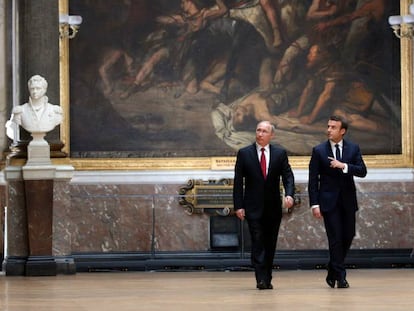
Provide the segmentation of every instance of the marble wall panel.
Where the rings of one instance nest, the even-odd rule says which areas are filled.
[[[352,248],[357,249],[402,248],[414,248],[414,183],[391,182],[387,183],[364,182],[357,184],[359,208],[357,215],[356,235],[353,243]],[[327,241],[323,221],[312,218],[306,193],[306,185],[299,185],[302,195],[302,203],[299,208],[295,208],[292,214],[284,216],[281,227],[278,244],[278,249],[294,250],[301,249],[327,249]]]
[[[72,195],[71,220],[74,226],[72,244],[72,251],[77,252],[109,252],[138,251],[149,252],[152,248],[155,252],[208,251],[210,247],[209,234],[209,216],[205,214],[187,215],[178,202],[178,190],[181,185],[160,184],[158,185],[77,185],[71,187]],[[357,215],[357,233],[352,248],[359,249],[390,248],[412,248],[414,244],[414,228],[413,183],[381,183],[368,182],[357,184],[360,209]],[[300,191],[301,204],[290,214],[285,214],[282,221],[278,244],[278,250],[327,249],[327,241],[322,221],[313,218],[309,207],[306,184],[297,184]]]
[[[10,181],[8,184],[7,214],[7,220],[8,234],[7,238],[8,246],[8,254],[15,256],[27,256],[29,253],[27,239],[27,221],[25,205],[25,194],[24,183],[21,181]]]
[[[182,252],[204,252],[210,250],[210,217],[206,214],[198,214],[188,215],[179,203],[178,191],[181,185],[166,184],[68,184],[63,181],[54,184],[54,219],[53,256],[63,256],[75,253],[141,252],[145,253]],[[357,214],[357,232],[352,248],[357,249],[373,249],[414,248],[414,182],[362,182],[357,184],[360,209]],[[278,245],[278,250],[308,250],[327,249],[327,241],[322,221],[313,218],[309,207],[306,184],[300,182],[299,187],[301,203],[291,214],[284,214],[280,231]],[[22,182],[11,181],[7,184],[10,189],[7,205],[9,213],[9,253],[15,256],[27,256],[27,238],[26,215],[24,208],[24,190]]]
[[[282,221],[279,233],[277,248],[280,250],[292,250],[315,249],[323,249],[327,248],[327,244],[323,221],[316,219],[313,217],[309,207],[309,202],[307,194],[307,187],[303,184],[296,184],[299,191],[299,196],[301,201],[300,205],[294,207],[292,213],[283,215]]]
[[[155,225],[154,230],[155,234],[154,247],[155,251],[205,251],[209,249],[209,218],[206,214],[197,215],[199,214],[191,215],[186,214],[183,207],[179,205],[178,200],[179,198],[177,193],[179,185],[158,185],[155,187],[157,196],[155,198]]]
[[[354,248],[370,248],[374,249],[381,248],[410,248],[414,247],[414,202],[413,198],[414,192],[413,183],[362,183],[358,185],[358,189],[361,193],[359,196],[359,205],[357,233],[354,243]]]
[[[92,186],[72,186],[71,203],[71,213],[70,218],[73,225],[72,242],[72,252],[120,252],[135,251],[150,252],[152,243],[153,219],[152,215],[153,211],[152,207],[153,201],[152,197],[125,187],[114,185],[104,185]],[[152,185],[148,191],[151,192]]]
[[[208,249],[209,240],[208,217],[204,215],[188,216],[178,202],[178,186],[164,185],[103,185],[77,185],[72,187],[71,220],[74,227],[72,231],[72,252],[123,252],[128,251],[149,252],[153,250],[161,252],[166,251],[203,251]]]
[[[56,181],[55,179],[53,189],[53,198],[54,202],[53,207],[53,231],[52,252],[54,256],[63,256],[72,254],[72,249],[71,245],[74,225],[71,219],[71,205],[69,183],[66,181]]]
[[[6,205],[6,195],[5,190],[6,192],[6,187],[0,185],[0,228],[4,228],[5,215],[4,212]],[[4,230],[0,230],[0,254],[4,254],[3,253],[4,247]]]

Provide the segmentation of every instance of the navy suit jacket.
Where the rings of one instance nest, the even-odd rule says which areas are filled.
[[[289,163],[286,151],[282,148],[270,145],[270,155],[268,171],[266,180],[262,174],[255,143],[243,148],[238,151],[235,170],[233,196],[234,206],[234,210],[245,209],[246,219],[260,219],[264,214],[268,217],[282,217],[280,185],[280,179],[281,177],[285,191],[285,195],[294,196],[294,176]]]
[[[359,145],[353,143],[343,139],[342,162],[348,164],[348,172],[346,173],[337,168],[331,168],[329,157],[334,157],[329,140],[313,148],[311,159],[309,165],[309,172],[308,189],[310,206],[319,205],[321,212],[327,212],[335,208],[338,200],[342,200],[344,207],[357,211],[358,207],[356,193],[356,189],[354,181],[354,176],[365,177],[367,173],[367,169],[362,157],[360,150]]]

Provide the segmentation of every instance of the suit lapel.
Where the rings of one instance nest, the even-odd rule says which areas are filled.
[[[344,160],[348,158],[347,157],[349,149],[348,147],[349,147],[345,140],[343,140],[342,151],[342,161],[346,161]]]
[[[329,157],[335,158],[334,157],[334,155],[332,151],[331,145],[329,139],[326,143],[326,153],[328,156]]]
[[[273,160],[275,155],[274,154],[274,150],[272,145],[269,145],[269,165],[267,175],[268,177],[271,174],[273,166],[272,163]]]
[[[252,144],[249,151],[249,155],[251,159],[251,163],[255,163],[255,166],[258,172],[262,175],[260,164],[260,162],[258,158],[257,152],[257,148],[255,143],[253,144]]]
[[[277,156],[276,153],[276,149],[273,145],[269,145],[269,156],[270,156],[269,160],[268,177],[271,174],[274,168],[274,162]]]

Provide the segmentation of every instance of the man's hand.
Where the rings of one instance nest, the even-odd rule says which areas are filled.
[[[339,161],[332,157],[328,157],[328,158],[331,162],[330,163],[330,167],[335,168],[344,169],[345,165],[345,164]]]
[[[245,218],[245,209],[239,209],[235,211],[236,216],[241,220],[244,220]]]
[[[290,196],[286,196],[284,200],[284,206],[285,208],[289,208],[293,207],[294,203],[294,199]]]
[[[312,209],[312,213],[314,217],[320,219],[322,218],[322,213],[321,215],[320,208],[318,207],[313,207]]]

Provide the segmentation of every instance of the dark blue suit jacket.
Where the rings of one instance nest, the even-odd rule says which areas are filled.
[[[294,176],[289,163],[286,151],[282,148],[270,145],[270,155],[268,172],[266,181],[262,174],[255,143],[239,150],[237,156],[235,171],[233,195],[234,203],[234,209],[245,209],[246,219],[258,219],[266,213],[266,217],[282,217],[281,205],[280,182],[281,176],[286,195],[294,196]]]
[[[343,139],[342,161],[348,165],[348,172],[346,173],[339,169],[330,167],[330,161],[327,157],[334,157],[329,140],[313,148],[311,159],[309,165],[309,177],[308,184],[309,200],[310,206],[319,205],[321,212],[327,212],[335,208],[338,200],[342,200],[343,205],[347,208],[357,210],[358,208],[355,185],[354,180],[354,176],[365,177],[367,173],[367,169],[362,157],[360,150],[359,145],[353,143]]]

